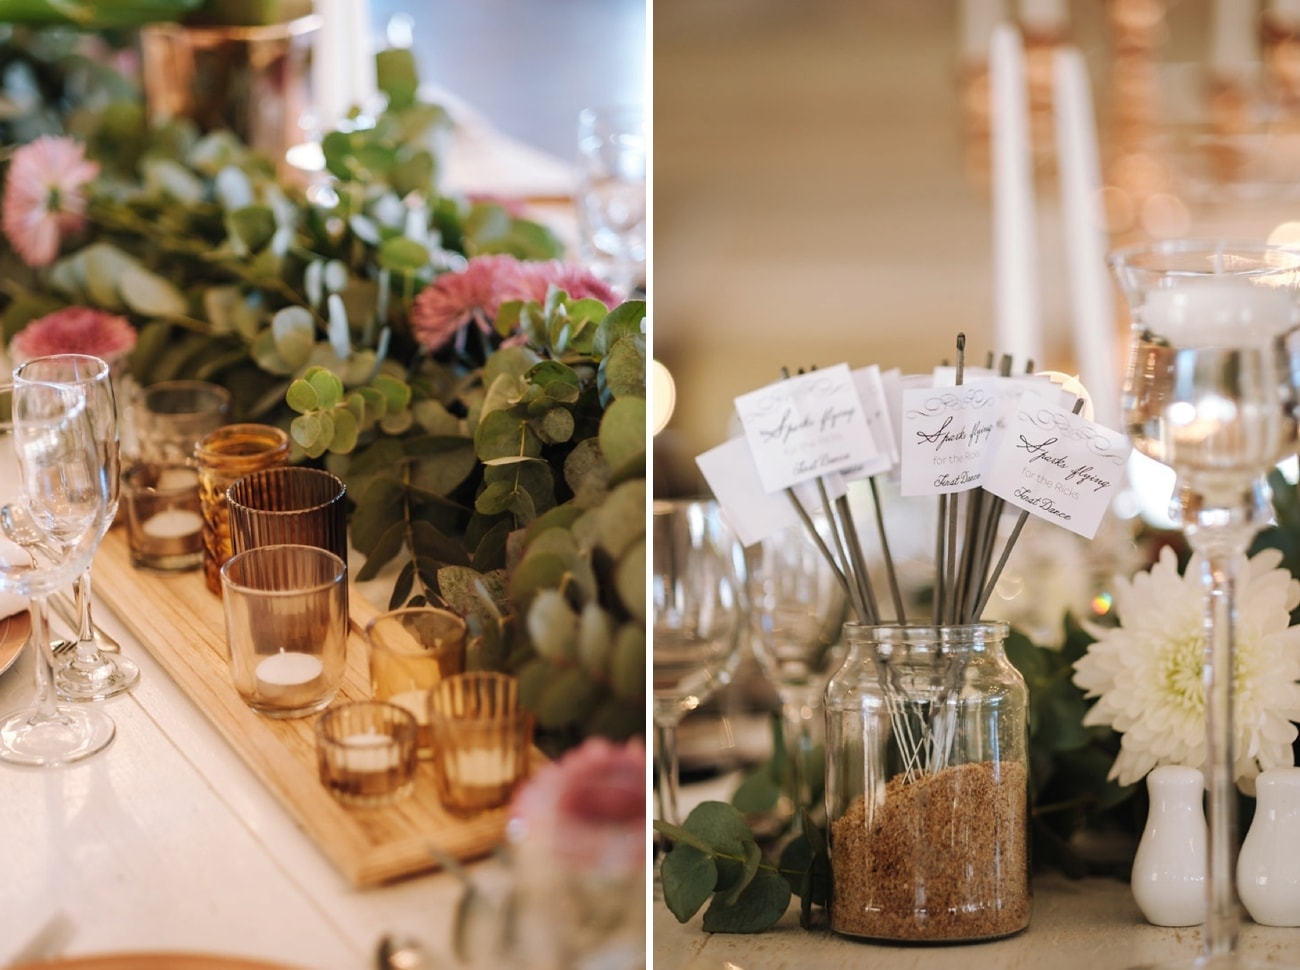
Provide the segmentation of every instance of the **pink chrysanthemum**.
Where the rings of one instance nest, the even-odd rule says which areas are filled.
[[[86,202],[84,188],[99,172],[99,164],[86,159],[84,146],[67,137],[43,136],[15,150],[11,161],[4,192],[2,222],[4,234],[22,259],[32,267],[48,265],[57,257],[63,237],[84,226]]]
[[[511,838],[575,870],[618,875],[630,873],[645,866],[646,757],[644,745],[636,738],[620,746],[600,737],[592,737],[554,762],[544,765],[518,794],[512,807]]]
[[[125,317],[84,306],[72,306],[51,313],[30,322],[12,339],[10,353],[15,365],[33,357],[70,353],[87,354],[101,358],[111,365],[130,353],[136,344],[137,333]]]
[[[594,274],[578,265],[559,261],[549,261],[529,264],[526,270],[530,287],[530,298],[540,303],[545,301],[549,287],[553,285],[567,293],[571,299],[595,299],[612,308],[620,302],[615,290]]]
[[[521,262],[510,255],[486,255],[472,258],[464,270],[440,276],[417,296],[412,306],[411,321],[415,336],[427,350],[436,351],[445,346],[469,323],[473,322],[485,333],[491,333],[492,322],[503,302],[526,298],[528,287]]]

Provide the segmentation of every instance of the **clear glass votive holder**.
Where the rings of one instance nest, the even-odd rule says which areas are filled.
[[[232,555],[227,489],[238,479],[254,471],[287,465],[291,445],[287,433],[276,427],[262,424],[244,423],[223,426],[211,432],[200,441],[195,450],[200,480],[200,500],[204,524],[203,533],[205,581],[211,592],[222,593],[221,567]]]
[[[199,496],[198,474],[193,467],[178,463],[140,462],[124,472],[122,478],[121,498],[126,520],[128,541],[132,564],[137,568],[159,572],[174,572],[196,569],[203,563],[202,520]]]
[[[519,704],[517,678],[503,673],[477,671],[453,675],[443,680],[430,694],[430,728],[435,782],[443,807],[456,815],[470,815],[506,805],[528,773],[534,730],[534,716]]]
[[[156,383],[141,390],[134,412],[136,442],[141,461],[195,464],[195,450],[199,442],[211,432],[228,423],[231,404],[231,393],[220,385],[198,380],[176,380]]]
[[[347,530],[346,487],[342,480],[326,470],[299,466],[284,466],[250,472],[232,483],[226,491],[232,549],[235,554],[256,546],[291,543],[318,546],[329,550],[347,562]]]
[[[411,712],[392,704],[376,701],[360,701],[342,704],[324,711],[315,726],[320,780],[328,791],[344,804],[360,807],[373,807],[390,803],[410,795],[414,791],[417,762],[417,724]]]
[[[372,698],[379,701],[387,701],[411,711],[420,727],[419,752],[422,758],[431,757],[432,743],[429,722],[430,691],[443,680],[464,670],[467,623],[455,613],[434,607],[411,607],[381,614],[370,621],[366,628],[369,651],[369,668]]]
[[[348,625],[345,564],[334,554],[314,546],[289,544],[257,547],[235,555],[221,568],[229,656],[235,690],[252,709],[268,717],[287,718],[304,716],[325,708],[336,695],[345,671]]]

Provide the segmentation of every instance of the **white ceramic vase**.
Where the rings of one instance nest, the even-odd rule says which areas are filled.
[[[1159,926],[1189,926],[1203,924],[1206,912],[1206,823],[1203,806],[1204,780],[1200,770],[1184,766],[1167,765],[1154,768],[1147,776],[1150,805],[1148,819],[1135,856],[1131,877],[1131,887],[1135,901],[1148,921]]]
[[[1239,855],[1237,870],[1238,890],[1242,903],[1256,923],[1273,926],[1300,926],[1300,766],[1263,771],[1256,780],[1257,803],[1254,818]]]

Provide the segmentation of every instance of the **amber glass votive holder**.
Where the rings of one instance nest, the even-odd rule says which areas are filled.
[[[203,529],[205,582],[211,591],[218,594],[222,592],[221,568],[232,554],[227,494],[229,486],[245,475],[262,469],[287,465],[291,445],[286,432],[271,425],[242,423],[222,426],[206,435],[196,447]]]
[[[510,801],[518,785],[527,777],[534,731],[534,715],[519,705],[518,682],[514,676],[495,672],[476,671],[457,674],[443,680],[430,694],[430,728],[435,782],[443,807],[456,815],[470,815],[504,806]]]
[[[121,503],[126,518],[128,542],[132,563],[136,568],[158,572],[172,572],[196,569],[203,563],[202,524],[197,471],[186,464],[139,462],[122,474]]]
[[[227,495],[232,547],[234,554],[256,546],[290,543],[320,546],[347,561],[347,528],[346,487],[342,480],[326,470],[297,466],[267,468],[244,475],[229,486]]]
[[[221,568],[228,648],[233,682],[238,695],[256,712],[272,718],[289,718],[309,715],[326,707],[337,693],[345,672],[348,625],[345,565],[330,551],[307,545],[258,546],[235,555]]]
[[[315,726],[320,780],[328,791],[342,803],[359,807],[375,807],[402,799],[414,792],[417,763],[417,724],[410,712],[393,704],[375,701],[356,701],[332,707],[321,715]]]
[[[366,624],[371,692],[373,700],[390,702],[411,711],[420,727],[419,752],[422,758],[431,757],[432,743],[429,725],[430,693],[442,680],[463,671],[466,645],[466,622],[455,613],[434,607],[410,607],[381,614]]]

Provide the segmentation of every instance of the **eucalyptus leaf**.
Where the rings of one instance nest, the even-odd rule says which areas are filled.
[[[143,315],[153,317],[178,316],[184,314],[188,308],[185,298],[177,288],[165,279],[137,265],[129,265],[124,267],[118,279],[118,289],[123,302],[130,310]]]
[[[672,914],[681,923],[688,922],[712,896],[717,880],[717,865],[710,855],[690,845],[677,844],[663,857],[660,873],[665,903]]]
[[[603,455],[613,470],[636,459],[644,460],[645,451],[646,405],[644,398],[636,397],[623,397],[611,403],[601,418],[599,439]]]
[[[702,925],[705,932],[716,933],[757,933],[768,929],[780,919],[788,909],[792,894],[789,884],[773,871],[759,869],[735,902],[728,904],[725,897],[716,898],[705,912]]]
[[[576,660],[578,651],[578,617],[558,590],[540,590],[529,608],[526,620],[527,631],[534,647],[540,655],[551,661]]]
[[[595,709],[602,696],[601,687],[578,666],[557,668],[553,670],[534,711],[539,726],[548,729],[557,729],[581,722]]]

